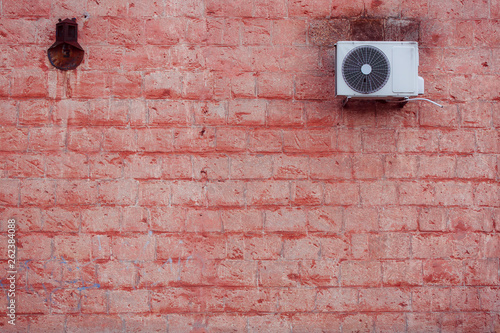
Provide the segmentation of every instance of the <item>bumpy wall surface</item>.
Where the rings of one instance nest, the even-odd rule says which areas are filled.
[[[1,332],[500,332],[499,257],[500,253],[499,146],[500,0],[375,0],[371,1],[295,0],[2,0],[0,8],[0,222]],[[334,96],[334,43],[339,40],[410,40],[419,42],[420,74],[425,80],[426,96],[444,104],[443,110],[429,103],[408,103],[404,108],[379,102],[349,102],[347,109]],[[84,62],[74,71],[58,71],[48,62],[47,49],[54,43],[56,20],[75,17],[79,26],[79,42],[85,50]],[[16,219],[17,258],[15,327],[8,320],[8,219]]]

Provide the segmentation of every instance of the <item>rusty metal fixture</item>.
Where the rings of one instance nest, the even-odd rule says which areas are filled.
[[[79,66],[83,59],[84,55],[84,51],[78,42],[78,25],[75,18],[71,19],[67,19],[63,20],[59,19],[59,23],[56,24],[56,41],[48,50],[48,57],[51,64],[55,67],[61,70],[72,70]]]

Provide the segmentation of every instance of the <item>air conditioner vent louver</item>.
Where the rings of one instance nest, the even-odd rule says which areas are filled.
[[[350,50],[344,59],[342,65],[342,75],[347,85],[353,90],[359,93],[366,94],[374,93],[382,88],[386,84],[389,79],[390,73],[390,65],[387,56],[379,49],[373,46],[367,45],[362,45]]]

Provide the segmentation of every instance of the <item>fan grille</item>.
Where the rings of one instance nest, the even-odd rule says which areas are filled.
[[[367,45],[359,46],[349,51],[344,60],[342,66],[342,74],[345,81],[350,88],[355,91],[360,93],[367,94],[373,93],[381,89],[387,82],[389,78],[390,70],[389,61],[386,55],[379,49],[373,46]]]

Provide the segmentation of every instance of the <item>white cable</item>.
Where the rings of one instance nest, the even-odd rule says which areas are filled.
[[[407,97],[405,97],[405,101],[419,101],[417,100],[427,101],[432,103],[440,107],[441,108],[443,108],[443,105],[437,103],[429,99],[423,98],[413,98],[411,99]]]

